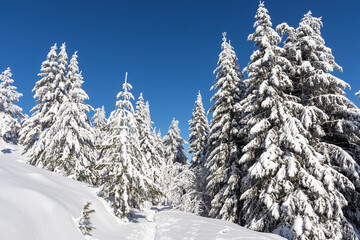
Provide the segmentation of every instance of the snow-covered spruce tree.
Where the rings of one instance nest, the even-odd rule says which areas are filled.
[[[189,174],[189,182],[193,185],[187,188],[189,193],[183,196],[182,207],[183,211],[190,211],[195,213],[199,215],[207,215],[209,208],[209,201],[208,197],[206,193],[206,181],[207,171],[204,166],[207,140],[209,128],[208,122],[202,102],[202,98],[199,90],[195,104],[195,108],[192,114],[192,119],[188,122],[190,126],[189,128],[190,132],[189,139],[190,145],[188,151],[193,154],[191,158],[191,165],[190,170],[194,174]]]
[[[353,103],[345,97],[345,92],[342,90],[350,87],[347,83],[331,74],[335,70],[342,71],[342,69],[335,61],[330,48],[326,47],[324,39],[321,36],[321,30],[322,25],[321,18],[317,18],[312,16],[311,12],[308,12],[301,21],[298,28],[296,30],[290,27],[285,23],[281,24],[277,27],[277,31],[283,33],[287,33],[288,37],[284,45],[286,52],[285,56],[290,60],[295,69],[290,75],[294,85],[293,94],[299,97],[305,109],[302,115],[302,121],[305,127],[313,132],[314,137],[320,138],[326,135],[330,138],[336,138],[333,134],[338,134],[338,129],[331,129],[331,127],[340,124],[346,124],[346,122],[338,121],[336,119],[350,114],[346,111],[357,109]],[[343,143],[343,140],[338,141]],[[337,126],[341,128],[344,126]]]
[[[106,118],[104,106],[100,107],[102,108],[97,108],[95,109],[95,113],[92,118],[92,120],[94,127],[94,140],[95,146],[98,150],[100,148],[104,139],[106,135],[106,126],[107,120]]]
[[[202,157],[204,156],[206,143],[207,143],[207,137],[209,129],[208,120],[205,114],[205,110],[203,106],[202,99],[201,95],[199,90],[195,104],[195,108],[192,114],[192,119],[188,122],[190,126],[189,129],[190,133],[189,138],[189,143],[190,143],[188,151],[189,153],[193,153],[191,159],[191,165],[201,164]]]
[[[160,165],[166,164],[165,163],[165,154],[166,150],[160,130],[156,134],[156,129],[154,129],[153,132],[154,136],[156,136],[155,139],[155,149],[159,158]]]
[[[184,151],[184,147],[183,145],[188,143],[180,136],[180,130],[178,126],[179,122],[174,118],[169,128],[167,135],[165,136],[164,137],[163,141],[166,149],[165,156],[166,162],[171,163],[173,163],[186,164],[187,162],[186,152]]]
[[[297,97],[289,94],[293,88],[292,82],[287,74],[292,71],[291,63],[283,56],[284,50],[277,45],[281,40],[279,35],[272,29],[272,24],[268,12],[261,2],[255,16],[257,20],[254,25],[256,29],[254,33],[249,35],[248,39],[255,42],[259,49],[252,54],[250,63],[245,69],[248,73],[246,98],[237,105],[238,112],[242,112],[241,124],[242,128],[240,133],[247,137],[247,143],[242,150],[243,154],[239,161],[241,168],[247,170],[241,181],[241,203],[240,224],[254,230],[276,233],[290,239],[342,239],[351,227],[344,217],[342,210],[346,205],[346,199],[336,187],[339,183],[347,187],[350,183],[344,176],[336,171],[326,162],[326,158],[310,145],[312,137],[300,120],[300,114],[304,109]]]
[[[69,65],[66,71],[66,81],[64,82],[66,90],[66,97],[64,97],[55,116],[55,123],[50,127],[48,132],[50,140],[48,141],[47,148],[44,152],[45,154],[44,159],[50,159],[53,171],[72,178],[82,181],[88,181],[89,171],[86,167],[90,166],[95,161],[94,146],[94,135],[89,118],[87,117],[87,113],[93,108],[83,101],[90,99],[82,88],[83,78],[79,70],[77,58],[77,52],[75,52],[72,57]]]
[[[159,175],[159,178],[154,180],[156,181],[155,182],[159,187],[161,189],[163,185],[162,181],[163,177],[163,170],[165,169],[166,163],[165,155],[166,151],[166,148],[163,142],[163,138],[162,138],[160,130],[159,130],[157,134],[156,129],[155,127],[153,130],[154,141],[154,145],[156,156],[158,169],[156,170]],[[162,193],[161,193],[162,195],[164,194]]]
[[[137,123],[137,130],[140,142],[140,150],[145,158],[145,159],[148,164],[150,168],[146,172],[149,178],[151,178],[155,182],[159,182],[159,163],[160,165],[158,153],[155,148],[155,137],[152,130],[152,123],[150,115],[149,104],[145,105],[144,101],[143,94],[141,93],[137,102],[136,103],[136,107],[135,116]]]
[[[43,132],[50,128],[55,121],[54,115],[57,111],[56,106],[59,106],[58,101],[60,100],[55,97],[55,90],[59,84],[57,84],[59,71],[58,56],[56,52],[57,48],[56,43],[51,49],[47,56],[47,59],[41,64],[41,72],[38,76],[42,77],[36,84],[32,91],[35,92],[34,97],[37,103],[31,110],[32,114],[24,123],[20,132],[20,141],[24,146],[24,153],[27,153],[29,160],[28,162],[33,165],[41,165],[41,162],[46,160],[41,158],[41,155],[45,148],[47,139],[42,138]]]
[[[107,141],[104,142],[101,158],[96,165],[97,183],[101,185],[98,195],[106,200],[110,205],[116,216],[123,218],[129,214],[130,210],[134,208],[141,209],[146,201],[152,201],[152,197],[159,191],[145,172],[149,170],[149,165],[145,160],[140,150],[139,142],[133,106],[130,100],[134,99],[132,94],[128,91],[133,88],[127,81],[127,73],[126,75],[125,82],[122,86],[123,90],[117,94],[115,107],[108,120],[108,127],[109,135]]]
[[[287,33],[288,37],[284,45],[287,58],[291,60],[292,64],[296,70],[291,76],[294,83],[294,94],[301,99],[301,103],[305,106],[301,115],[301,119],[304,125],[312,134],[314,139],[316,139],[314,146],[318,148],[325,156],[328,163],[335,170],[345,175],[353,184],[340,185],[336,186],[344,195],[348,203],[344,213],[348,220],[355,224],[358,230],[360,229],[360,176],[360,110],[345,95],[344,88],[351,88],[347,83],[331,74],[335,70],[342,71],[341,67],[336,63],[333,55],[331,49],[325,46],[325,42],[321,35],[321,28],[323,25],[320,18],[313,17],[310,11],[302,19],[299,26],[296,30],[287,26],[287,24],[282,24],[277,27],[278,32]],[[351,236],[347,235],[346,231],[343,231],[343,237],[351,240]]]
[[[205,165],[208,171],[207,184],[207,193],[210,197],[211,201],[211,208],[209,216],[235,222],[238,221],[239,180],[238,166],[237,161],[239,152],[237,134],[238,128],[236,120],[235,122],[236,112],[234,106],[242,97],[244,89],[242,79],[242,74],[239,68],[237,57],[232,47],[226,38],[226,33],[223,33],[223,42],[221,46],[222,51],[219,55],[217,67],[214,71],[216,73],[215,83],[210,89],[216,91],[211,99],[214,103],[209,110],[213,115],[210,125],[208,140],[206,161]]]
[[[181,197],[186,191],[185,187],[191,185],[184,182],[190,180],[182,172],[187,169],[188,169],[188,165],[185,151],[183,146],[186,142],[180,135],[180,131],[178,127],[178,120],[173,119],[168,131],[167,135],[164,136],[163,141],[165,148],[165,161],[163,165],[161,171],[161,189],[164,196],[163,203],[178,207],[181,202]]]
[[[208,212],[208,208],[207,204],[206,199],[203,192],[197,190],[197,177],[194,172],[193,169],[189,168],[189,165],[182,165],[178,163],[164,165],[162,179],[163,186],[162,190],[165,197],[163,203],[170,205],[179,210],[194,213],[198,215],[204,215]]]
[[[163,203],[184,211],[192,212],[196,214],[203,215],[207,212],[207,209],[204,202],[203,193],[198,191],[196,187],[196,175],[189,167],[183,145],[187,142],[181,138],[177,120],[173,119],[169,129],[168,134],[164,137],[165,153],[165,161],[161,166],[161,176],[160,178],[161,188],[163,195]]]
[[[3,140],[12,142],[13,143],[17,143],[19,136],[20,127],[20,122],[25,117],[22,113],[22,109],[14,103],[19,101],[19,99],[22,95],[21,93],[17,92],[16,87],[12,85],[14,81],[12,77],[11,69],[8,67],[0,76],[0,133]]]

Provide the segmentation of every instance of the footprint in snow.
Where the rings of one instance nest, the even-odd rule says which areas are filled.
[[[230,231],[229,229],[226,229],[222,230],[218,233],[222,233],[222,234],[226,233]]]

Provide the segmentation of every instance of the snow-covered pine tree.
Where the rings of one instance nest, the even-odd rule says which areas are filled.
[[[152,130],[152,124],[149,109],[146,109],[150,106],[146,106],[144,102],[143,94],[141,93],[136,104],[135,118],[137,123],[137,132],[139,137],[140,143],[140,150],[145,158],[146,162],[148,163],[149,169],[147,169],[146,173],[154,182],[158,182],[159,174],[158,169],[159,171],[158,159],[156,159],[157,155],[155,148],[155,141]]]
[[[178,208],[181,203],[181,199],[184,194],[190,190],[187,188],[192,186],[190,177],[187,175],[193,173],[188,170],[188,164],[186,154],[184,150],[183,144],[186,144],[186,142],[180,135],[180,130],[178,126],[179,121],[173,119],[168,132],[163,139],[163,141],[165,148],[165,161],[162,166],[161,173],[161,190],[164,195],[163,203],[171,205]]]
[[[192,114],[192,119],[188,121],[190,126],[189,128],[190,132],[189,139],[190,144],[188,149],[189,153],[193,153],[191,160],[191,166],[190,170],[193,174],[187,174],[190,181],[188,182],[192,185],[188,187],[188,194],[183,195],[182,200],[181,209],[185,211],[189,211],[195,213],[199,215],[207,215],[209,208],[209,201],[208,197],[206,193],[206,181],[207,171],[204,165],[205,160],[207,139],[209,130],[208,120],[206,116],[202,101],[201,95],[199,90],[195,104],[195,108]]]
[[[16,87],[12,85],[14,81],[12,77],[11,69],[8,67],[0,76],[0,133],[3,140],[12,142],[13,143],[17,143],[19,136],[20,127],[20,122],[25,117],[22,113],[22,109],[14,103],[19,101],[19,99],[22,95],[21,93],[17,92]]]
[[[160,165],[163,165],[165,162],[165,154],[166,150],[161,133],[160,129],[157,134],[155,128],[153,131],[154,136],[156,136],[155,141],[155,148],[160,161]]]
[[[31,110],[32,114],[24,123],[20,132],[20,141],[24,146],[24,153],[27,153],[29,160],[28,162],[33,165],[39,165],[43,160],[40,156],[45,148],[46,142],[42,137],[43,131],[51,127],[55,120],[53,117],[56,111],[54,108],[57,104],[58,99],[55,99],[55,89],[59,71],[58,56],[56,52],[57,48],[56,43],[48,53],[47,58],[41,65],[41,72],[38,76],[42,77],[36,84],[32,91],[35,92],[34,97],[37,103]]]
[[[94,140],[95,146],[98,150],[100,148],[104,139],[106,135],[106,125],[107,121],[105,113],[105,109],[103,105],[101,108],[97,108],[95,109],[95,113],[92,118],[92,120],[94,127]]]
[[[186,164],[187,162],[186,152],[184,151],[184,147],[183,145],[188,143],[181,137],[180,132],[180,130],[178,126],[179,122],[174,118],[169,128],[167,135],[164,136],[163,142],[165,146],[165,161],[168,163],[173,163]]]
[[[151,167],[153,170],[153,182],[159,185],[161,172],[160,171],[161,167],[164,163],[164,157],[163,152],[159,152],[156,146],[157,144],[158,146],[157,140],[157,136],[156,131],[152,126],[153,122],[151,119],[150,110],[150,106],[148,101],[146,101],[145,106],[145,115],[146,123],[149,139],[149,147],[152,147],[151,152],[152,158]],[[162,144],[161,148],[165,146],[161,143],[158,144]],[[161,133],[160,136],[160,141],[162,140],[161,137]]]
[[[104,142],[102,156],[97,164],[96,168],[98,179],[98,183],[102,184],[100,188],[99,195],[109,202],[116,216],[123,218],[128,215],[132,208],[141,209],[146,201],[152,201],[152,198],[158,191],[151,179],[147,177],[146,171],[149,170],[148,164],[145,160],[140,150],[139,139],[137,132],[136,121],[133,106],[130,100],[134,99],[133,95],[128,91],[133,88],[127,81],[127,74],[126,72],[125,82],[122,86],[123,90],[117,94],[115,107],[108,120],[109,135],[108,140]]]
[[[360,165],[360,111],[356,105],[346,98],[343,89],[351,87],[346,82],[332,75],[333,70],[342,71],[341,67],[336,63],[333,55],[331,49],[325,46],[325,42],[321,35],[322,22],[320,18],[313,17],[310,11],[302,18],[297,30],[292,29],[286,24],[282,24],[277,27],[278,32],[287,33],[288,37],[284,45],[287,58],[290,59],[296,71],[291,76],[295,85],[294,94],[300,98],[304,108],[301,117],[303,124],[312,134],[316,140],[313,144],[321,152],[325,155],[328,164],[332,166],[334,170],[339,172],[344,175],[351,181],[354,186],[342,185],[337,186],[347,199],[348,207],[344,208],[346,217],[360,230],[360,194]],[[353,233],[347,235],[346,231],[343,231],[343,237],[350,240]]]
[[[214,103],[209,110],[213,115],[210,125],[208,140],[206,161],[205,165],[208,171],[207,184],[207,192],[211,200],[211,209],[209,213],[210,216],[236,222],[238,221],[239,180],[238,171],[238,144],[237,135],[238,127],[235,118],[236,116],[235,103],[241,100],[244,89],[242,79],[242,74],[239,68],[237,57],[232,47],[226,38],[226,33],[223,33],[223,42],[221,46],[222,51],[219,55],[217,67],[214,71],[216,73],[215,83],[210,89],[216,91],[211,99]]]
[[[331,49],[325,46],[325,42],[321,35],[321,29],[322,25],[321,18],[313,17],[310,11],[301,19],[299,26],[296,30],[290,27],[285,23],[281,24],[277,27],[277,31],[284,34],[287,33],[288,37],[284,43],[285,55],[291,62],[295,70],[289,75],[294,83],[294,88],[292,93],[300,98],[301,102],[305,107],[305,109],[301,116],[304,126],[314,132],[314,137],[320,138],[325,136],[327,130],[331,136],[330,126],[333,121],[327,121],[331,116],[344,115],[347,110],[356,108],[354,104],[346,98],[343,89],[350,88],[349,84],[331,74],[335,70],[342,71],[342,69],[335,61]],[[325,123],[326,126],[321,126]]]
[[[191,165],[201,164],[202,159],[205,153],[205,148],[207,141],[207,137],[209,129],[208,120],[205,114],[205,110],[203,106],[202,99],[201,95],[199,90],[195,104],[195,108],[192,114],[192,119],[188,122],[190,126],[189,129],[190,133],[189,138],[189,142],[190,144],[188,150],[189,153],[193,153],[191,159]]]
[[[94,135],[89,118],[87,117],[87,113],[93,108],[83,101],[90,99],[82,88],[83,78],[79,70],[77,58],[77,52],[75,52],[72,57],[69,65],[66,71],[66,81],[60,81],[65,84],[66,94],[63,99],[55,116],[55,123],[50,127],[48,132],[50,140],[47,145],[44,158],[51,159],[52,170],[66,176],[82,181],[88,181],[89,175],[89,171],[87,167],[94,163],[95,158],[94,149]]]
[[[257,20],[254,25],[256,29],[254,33],[249,35],[248,40],[254,41],[259,48],[250,57],[251,61],[245,69],[249,73],[246,81],[248,85],[246,98],[237,105],[238,112],[242,112],[241,124],[242,128],[240,133],[247,137],[247,143],[242,150],[243,154],[240,160],[241,169],[247,170],[241,181],[241,204],[240,223],[245,226],[254,230],[276,233],[290,239],[354,239],[346,237],[352,227],[344,217],[342,210],[346,205],[346,201],[341,192],[337,190],[337,185],[351,186],[351,183],[343,175],[336,171],[329,165],[324,156],[311,146],[312,136],[299,119],[304,107],[299,103],[300,99],[290,94],[293,90],[293,83],[287,73],[293,71],[290,62],[283,57],[285,50],[277,46],[282,38],[272,29],[272,25],[268,11],[261,2],[255,16]]]

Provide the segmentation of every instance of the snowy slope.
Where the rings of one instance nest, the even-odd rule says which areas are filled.
[[[158,208],[153,208],[143,212],[134,212],[133,216],[137,223],[125,223],[114,217],[104,202],[95,195],[96,190],[84,184],[32,166],[25,164],[26,159],[21,154],[21,147],[0,142],[0,240],[7,240],[79,240],[84,238],[78,230],[74,221],[78,218],[85,202],[90,201],[96,212],[92,215],[91,222],[96,229],[92,232],[92,239],[105,240],[120,239],[149,240],[192,239],[196,240],[207,239],[267,239],[272,240],[283,238],[270,234],[264,234],[251,231],[234,224],[219,220],[199,217],[192,214]]]

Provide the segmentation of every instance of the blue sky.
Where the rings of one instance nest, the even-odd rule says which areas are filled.
[[[258,6],[258,1],[251,0],[193,0],[141,1],[137,0],[121,1],[21,1],[0,1],[0,27],[1,31],[0,46],[0,71],[10,66],[14,75],[15,84],[23,95],[19,104],[27,114],[35,104],[31,90],[39,79],[38,74],[42,62],[53,44],[66,42],[69,56],[77,49],[79,65],[85,80],[83,87],[90,97],[89,104],[96,108],[104,105],[108,116],[115,104],[114,98],[120,90],[126,71],[130,73],[128,79],[134,88],[132,92],[136,99],[142,91],[146,100],[150,101],[151,115],[156,127],[161,129],[164,136],[173,117],[179,120],[183,138],[187,140],[189,132],[187,122],[191,117],[197,92],[201,90],[206,111],[210,105],[210,98],[214,92],[209,92],[215,77],[212,73],[216,66],[221,42],[221,33],[226,31],[237,54],[241,68],[245,67],[251,54],[255,50],[253,42],[247,41],[247,35],[253,32],[254,15]],[[360,66],[359,56],[360,52],[360,19],[358,15],[360,8],[360,1],[356,0],[339,1],[327,0],[304,0],[300,1],[278,0],[267,0],[265,5],[269,11],[274,26],[286,21],[291,26],[297,27],[299,21],[306,12],[311,10],[314,16],[322,16],[324,25],[322,33],[328,47],[332,48],[336,61],[343,67],[344,72],[334,74],[347,82],[353,87],[347,96],[358,104],[354,94],[360,87],[358,70]]]

